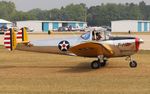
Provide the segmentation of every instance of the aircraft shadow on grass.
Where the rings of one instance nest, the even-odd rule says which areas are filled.
[[[33,65],[19,66],[20,65],[17,66],[13,65],[15,66],[11,65],[0,65],[0,69],[14,69],[12,68],[19,69],[23,68],[34,69],[60,69],[60,70],[56,72],[65,73],[81,73],[93,71],[97,71],[95,70],[94,70],[89,67],[89,63],[88,62],[84,62],[82,63],[81,63],[75,66],[66,66],[68,65],[64,66],[63,65],[61,66],[55,66],[57,65],[53,66],[41,66]],[[120,66],[115,66],[107,64],[106,63],[106,67],[103,67],[100,69],[105,70],[103,69],[108,69],[117,68],[115,69],[122,68],[128,68],[128,66],[122,66],[124,65]]]
[[[76,66],[67,68],[64,68],[64,70],[60,70],[59,72],[66,73],[81,73],[93,71],[97,71],[95,70],[94,70],[89,67],[89,63],[85,62],[83,63],[81,63]],[[102,70],[109,69],[113,69],[113,68],[115,69],[119,69],[120,67],[120,69],[124,68],[128,68],[128,66],[122,66],[124,65],[120,66],[113,66],[109,64],[106,64],[106,66],[101,68],[100,67],[100,72]]]

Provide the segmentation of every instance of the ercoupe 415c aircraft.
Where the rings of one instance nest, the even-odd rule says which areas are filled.
[[[137,62],[134,60],[132,60],[131,55],[135,54],[139,49],[139,45],[144,42],[143,41],[142,39],[134,37],[114,37],[107,33],[108,32],[104,30],[100,30],[92,29],[81,35],[80,37],[78,36],[72,38],[68,38],[52,39],[30,41],[28,40],[26,28],[19,29],[21,30],[17,32],[15,32],[14,28],[9,29],[5,34],[4,39],[4,44],[7,49],[12,50],[16,49],[20,50],[33,51],[45,52],[58,54],[71,55],[79,56],[84,57],[95,57],[98,59],[91,63],[91,68],[96,69],[106,65],[108,58],[119,57],[128,57],[128,59],[130,63],[129,64],[131,68],[135,68],[137,66]]]

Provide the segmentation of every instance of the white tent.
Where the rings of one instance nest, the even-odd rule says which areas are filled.
[[[8,24],[6,23],[11,24],[12,22],[4,20],[5,19],[0,19],[0,23],[4,23]]]
[[[12,22],[2,19],[0,19],[0,29],[3,25],[4,26],[8,28],[11,28],[12,26]]]

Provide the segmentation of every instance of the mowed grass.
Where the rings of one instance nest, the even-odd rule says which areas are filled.
[[[0,46],[0,94],[149,94],[150,92],[150,51],[141,51],[137,54],[132,57],[139,62],[137,68],[132,69],[127,65],[129,65],[125,58],[117,58],[109,59],[109,63],[103,68],[96,70],[90,69],[90,62],[96,59],[77,57],[58,55],[45,53],[41,53],[21,51],[16,51],[10,52]]]

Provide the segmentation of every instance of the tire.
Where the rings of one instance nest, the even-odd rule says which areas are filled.
[[[91,68],[94,69],[96,69],[100,68],[101,64],[97,61],[93,61],[91,64]]]
[[[135,61],[131,61],[129,65],[130,65],[131,68],[136,68],[137,66],[137,62]]]

